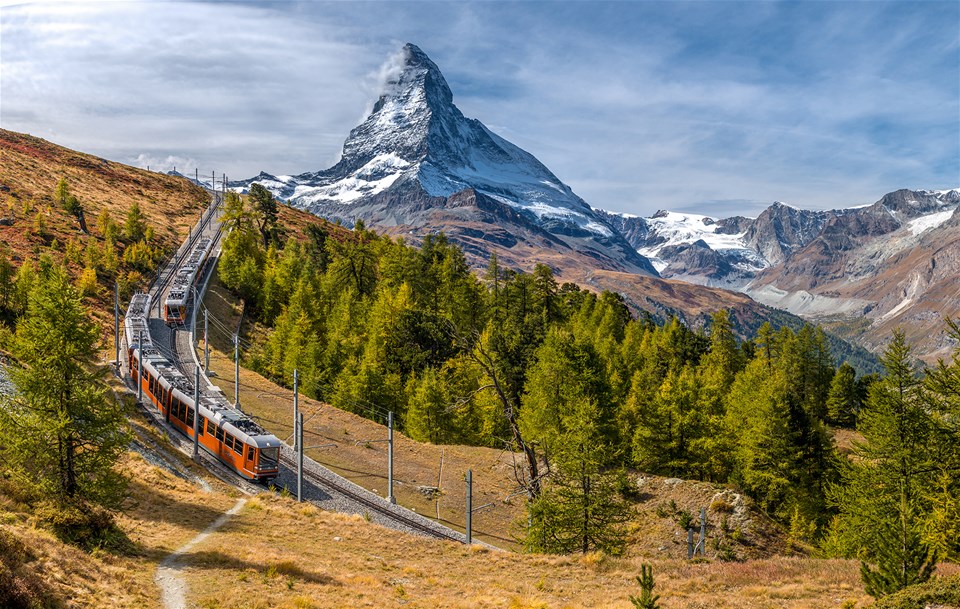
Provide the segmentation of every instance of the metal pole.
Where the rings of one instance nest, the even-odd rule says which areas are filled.
[[[298,370],[294,369],[294,400],[293,404],[294,412],[294,427],[295,431],[294,436],[294,444],[293,446],[294,450],[298,450],[299,444],[296,431],[297,422],[299,419],[299,404],[298,393],[299,385]]]
[[[700,513],[700,520],[701,524],[700,531],[700,538],[699,543],[701,556],[705,556],[706,527],[706,508],[702,507]]]
[[[138,346],[137,344],[138,353],[137,390],[137,400],[139,404],[142,399],[142,384],[143,362],[142,332],[143,331],[138,331]]]
[[[204,355],[205,363],[204,368],[205,374],[209,375],[209,344],[208,321],[208,309],[204,308]]]
[[[117,357],[117,373],[120,373],[120,283],[113,283],[113,349]]]
[[[303,461],[304,463],[303,424],[303,414],[298,412],[297,429],[297,453],[298,457],[297,476],[297,498],[298,502],[302,501]]]
[[[466,542],[468,545],[472,544],[472,475],[472,470],[468,469],[466,477]]]
[[[241,410],[239,388],[239,339],[237,334],[234,335],[235,351],[235,407],[239,410]]]
[[[694,554],[693,533],[693,528],[689,527],[687,530],[688,536],[687,534],[688,554],[688,560],[692,559]]]
[[[193,460],[199,463],[199,436],[200,424],[199,426],[200,416],[199,410],[200,402],[200,368],[196,365],[195,370],[194,407],[193,428]]]
[[[396,504],[396,499],[393,492],[394,480],[394,414],[391,410],[388,414],[388,501],[392,504]]]

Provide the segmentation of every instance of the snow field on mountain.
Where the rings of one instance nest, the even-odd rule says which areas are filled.
[[[910,221],[907,225],[912,234],[916,236],[928,230],[939,226],[948,220],[955,213],[953,208],[948,210],[934,213],[919,217]]]

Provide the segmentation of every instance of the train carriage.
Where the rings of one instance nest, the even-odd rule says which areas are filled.
[[[148,317],[151,297],[147,294],[134,294],[124,322],[128,347],[128,358],[132,379],[141,386],[143,393],[173,426],[189,438],[193,438],[194,417],[200,412],[198,444],[246,479],[267,482],[278,476],[279,470],[280,441],[243,413],[233,408],[222,394],[208,395],[201,394],[199,407],[194,402],[194,384],[178,368],[153,345],[149,330]]]
[[[169,291],[164,303],[163,311],[164,321],[170,326],[183,324],[185,320],[188,302],[195,283],[209,255],[213,242],[210,238],[202,237],[194,244],[185,260],[173,277]]]

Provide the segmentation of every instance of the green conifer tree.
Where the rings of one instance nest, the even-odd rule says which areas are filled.
[[[40,493],[66,500],[88,500],[109,504],[119,499],[120,478],[113,467],[128,443],[123,409],[109,394],[102,378],[104,371],[96,368],[101,331],[83,308],[80,297],[62,267],[53,267],[46,276],[41,274],[30,291],[27,309],[17,325],[13,351],[22,367],[14,370],[12,376],[18,391],[0,410],[0,445],[7,464],[15,464],[22,479]]]
[[[935,437],[935,425],[922,399],[922,385],[912,362],[911,352],[902,332],[897,331],[881,359],[887,374],[872,386],[867,405],[857,426],[864,439],[855,445],[853,458],[843,466],[843,486],[833,487],[832,496],[840,511],[838,528],[855,537],[862,560],[861,572],[867,592],[878,597],[929,579],[937,560],[935,553],[921,538],[922,517],[931,509],[926,495],[933,481],[928,473],[932,463],[931,442]]]

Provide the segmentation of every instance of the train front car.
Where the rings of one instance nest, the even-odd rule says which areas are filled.
[[[266,484],[279,475],[280,440],[267,432],[248,416],[218,400],[202,400],[201,413],[208,414],[207,429],[212,431],[220,460],[229,464],[242,476]]]

